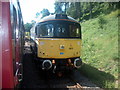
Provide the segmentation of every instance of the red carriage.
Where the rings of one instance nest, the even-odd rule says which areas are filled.
[[[23,53],[24,35],[24,29],[22,16],[19,2],[17,1],[19,0],[0,0],[0,88],[14,88],[18,85],[22,78],[21,67],[22,69],[22,63],[21,65]]]

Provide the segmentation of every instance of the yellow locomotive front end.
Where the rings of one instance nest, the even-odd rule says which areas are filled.
[[[72,58],[76,57],[80,57],[80,53],[81,49],[80,51],[81,44],[81,40],[77,39],[63,39],[53,38],[55,39],[51,38],[39,38],[35,41],[38,42],[38,51],[37,56],[41,58],[49,58],[53,59],[51,58],[59,59]]]
[[[79,23],[74,20],[64,19],[60,19],[56,18],[58,19],[43,20],[42,22],[37,23],[33,29],[31,31],[32,41],[34,42],[32,46],[32,51],[35,52],[36,56],[38,61],[41,62],[41,68],[46,70],[53,69],[64,69],[79,68],[81,66],[82,62],[81,57],[80,59],[81,53],[81,28]]]

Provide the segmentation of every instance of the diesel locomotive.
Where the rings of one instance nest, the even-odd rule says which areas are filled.
[[[76,68],[80,68],[80,67],[82,64],[82,60],[80,56],[81,56],[81,44],[82,42],[81,37],[82,39],[81,32],[81,28],[80,23],[76,21],[76,20],[71,17],[70,17],[65,14],[53,14],[55,15],[50,15],[45,17],[40,20],[38,20],[36,24],[32,27],[30,31],[31,43],[31,48],[32,52],[36,58],[35,60],[39,63],[40,67],[44,70],[54,70],[52,71],[59,70],[63,70]]]

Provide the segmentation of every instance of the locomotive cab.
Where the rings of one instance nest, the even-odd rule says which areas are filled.
[[[81,57],[80,59],[81,53],[81,27],[79,23],[74,19],[65,15],[59,14],[55,14],[57,15],[52,15],[48,16],[37,22],[33,28],[31,30],[31,38],[32,42],[31,47],[32,51],[35,55],[37,57],[37,61],[41,62],[41,68],[46,70],[53,69],[65,69],[78,68],[81,66],[82,62]]]

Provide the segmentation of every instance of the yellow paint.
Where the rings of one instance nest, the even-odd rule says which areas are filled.
[[[53,58],[57,59],[68,58],[78,57],[80,56],[81,46],[81,40],[79,39],[57,39],[53,38],[55,39],[51,38],[37,38],[36,40],[38,49],[37,52],[38,50],[37,56],[41,58]]]

